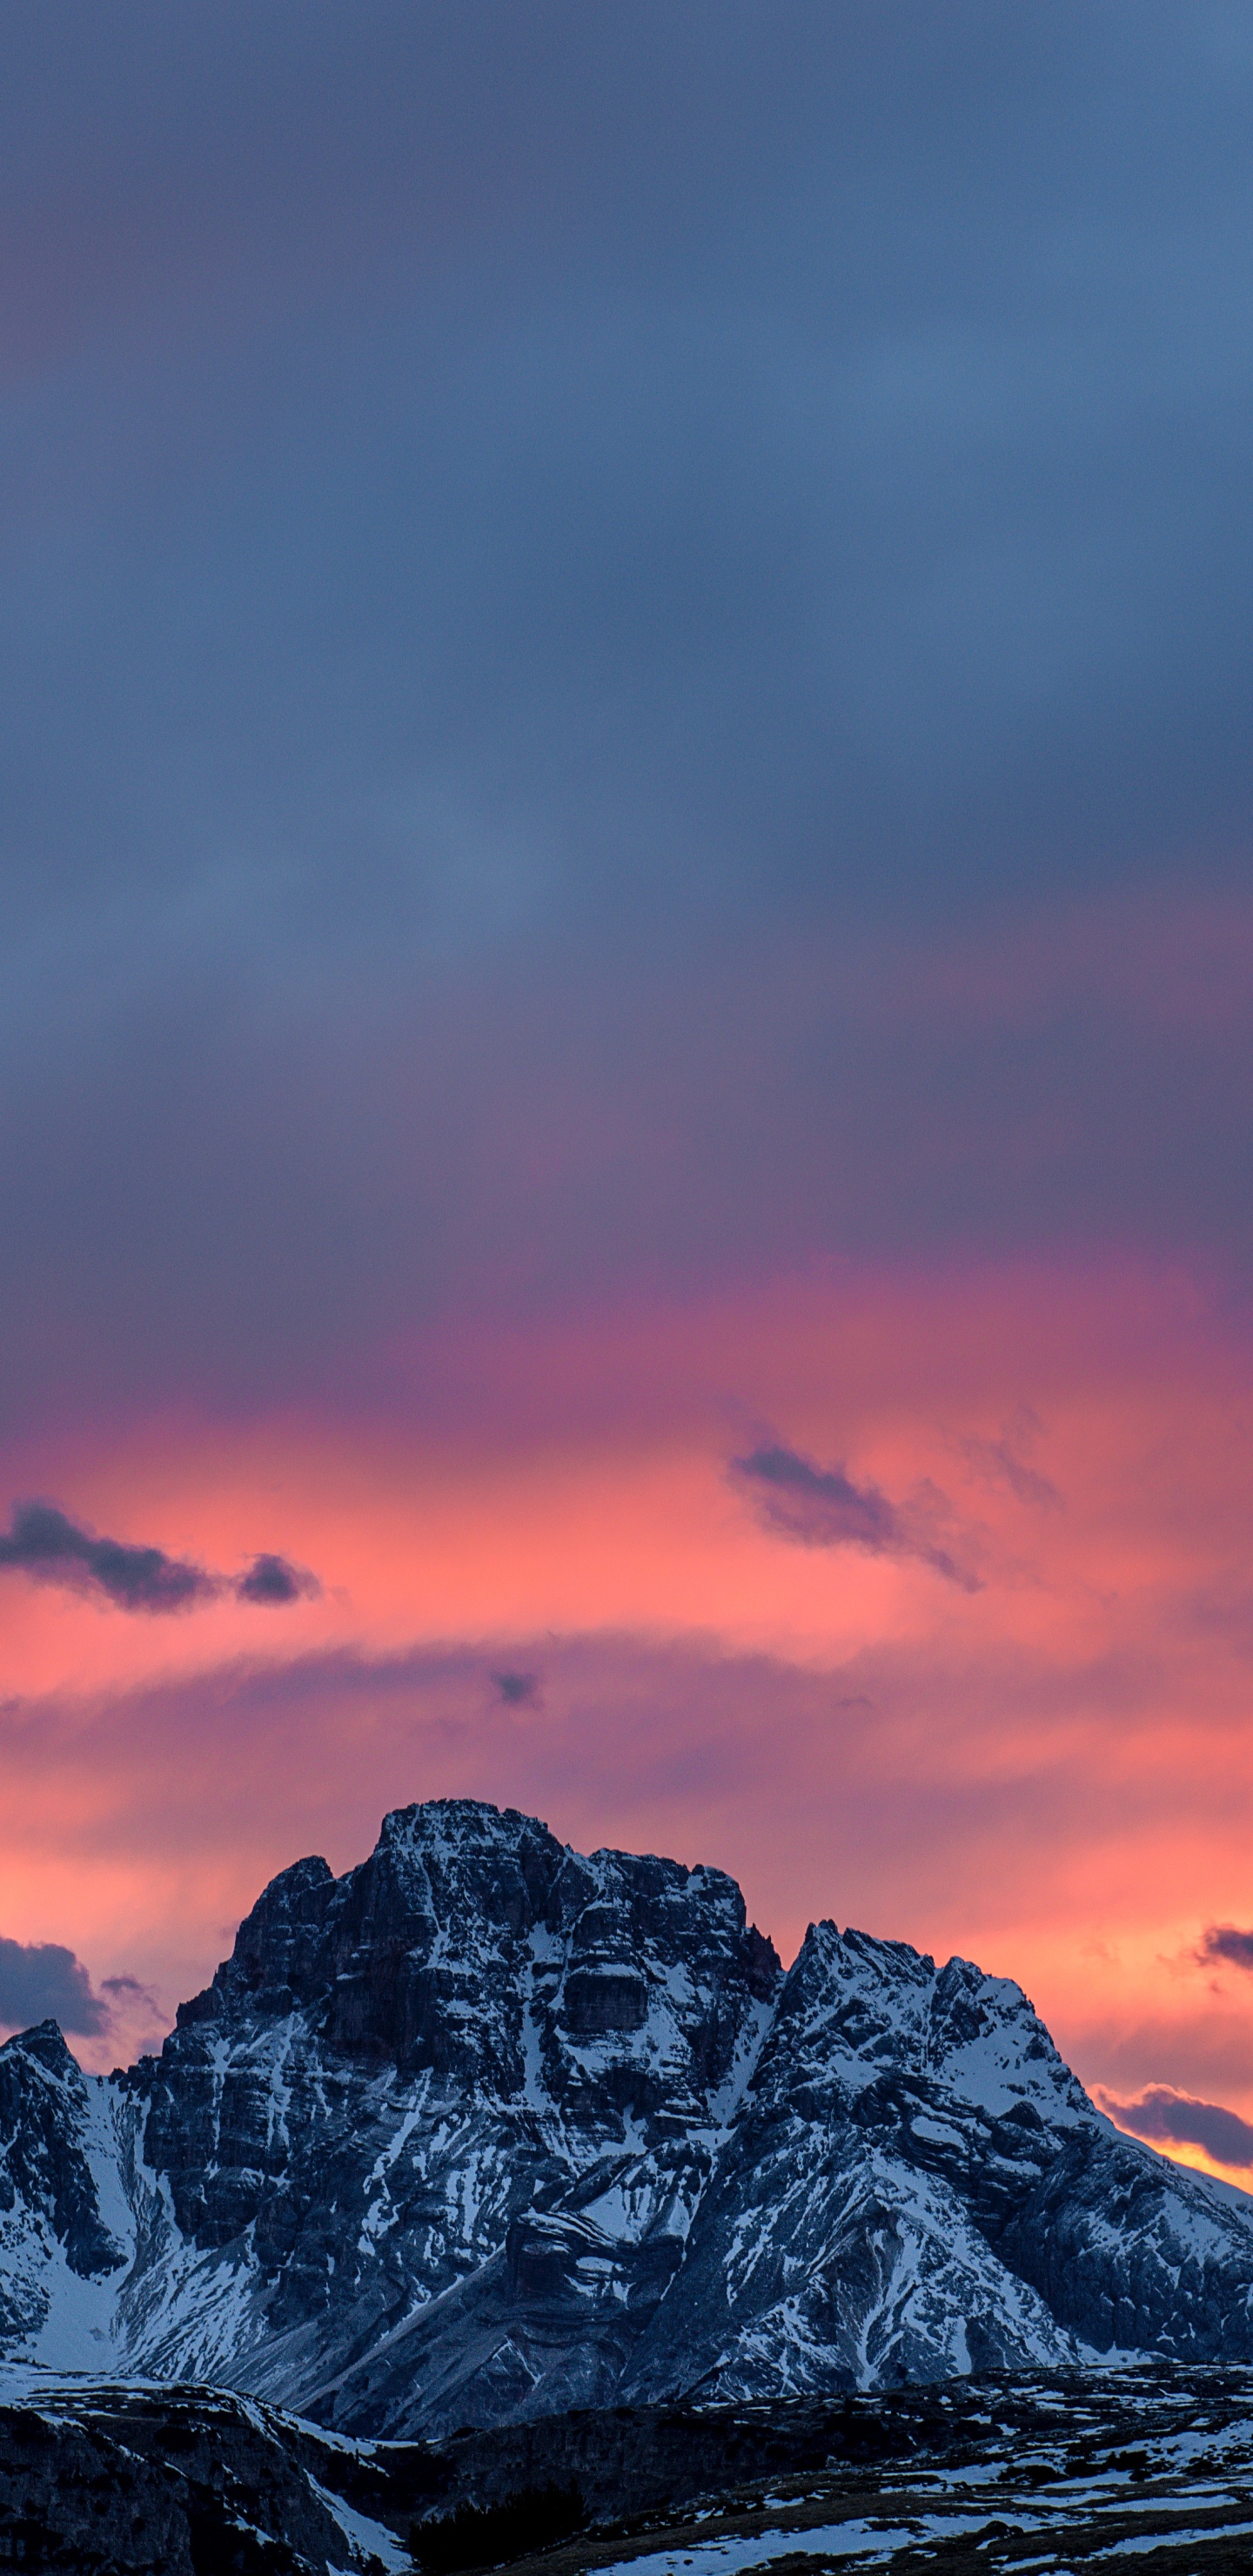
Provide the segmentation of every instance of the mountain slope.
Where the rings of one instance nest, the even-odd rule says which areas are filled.
[[[818,1924],[786,1977],[724,1873],[606,1851],[580,1859],[533,1819],[469,1802],[434,1802],[388,1816],[371,1859],[337,1880],[322,1860],[299,1861],[266,1889],[209,1989],[184,2007],[161,2056],[108,2081],[83,2078],[52,2024],[0,2048],[0,2351],[53,2367],[211,2381],[252,2391],[347,2432],[432,2434],[580,2405],[697,2395],[723,2401],[1061,2364],[1089,2354],[1143,2349],[1195,2360],[1253,2359],[1253,2213],[1119,2135],[1091,2106],[1017,1987],[970,1967]]]

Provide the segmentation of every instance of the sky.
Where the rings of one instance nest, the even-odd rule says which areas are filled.
[[[786,1958],[822,1916],[1018,1978],[1094,2095],[1136,2134],[1253,2187],[1253,474],[1253,17],[1223,0],[352,0],[0,0],[0,2009],[0,2030],[55,2010],[91,2068],[156,2044],[270,1874],[307,1851],[351,1867],[391,1806],[453,1794],[522,1806],[583,1850],[607,1843],[726,1866]]]

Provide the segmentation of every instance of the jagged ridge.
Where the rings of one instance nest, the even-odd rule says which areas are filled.
[[[83,2078],[51,2023],[0,2049],[0,2345],[14,2360],[243,2387],[348,2432],[431,2433],[614,2400],[735,2400],[1067,2363],[1090,2354],[1143,2349],[1200,2361],[1253,2359],[1253,2206],[1166,2165],[1097,2114],[1017,1987],[958,1959],[941,1968],[906,1946],[814,1925],[787,1977],[725,1873],[608,1851],[581,1859],[532,1818],[471,1802],[439,1801],[389,1815],[372,1857],[337,1880],[323,1860],[302,1860],[267,1887],[207,1991],[183,2007],[162,2055],[110,2080]]]

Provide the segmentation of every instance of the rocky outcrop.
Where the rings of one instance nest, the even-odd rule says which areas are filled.
[[[34,2388],[21,2403],[0,2404],[0,2564],[33,2570],[71,2570],[79,2576],[323,2576],[385,2576],[412,2563],[393,2530],[347,2499],[357,2494],[368,2504],[399,2490],[399,2481],[373,2477],[353,2458],[319,2446],[282,2418],[218,2392],[180,2389],[167,2396],[136,2390]]]
[[[787,1977],[724,1873],[606,1851],[581,1859],[532,1818],[468,1802],[436,1802],[390,1815],[372,1857],[338,1880],[321,1859],[300,1861],[265,1890],[208,1990],[184,2006],[161,2056],[105,2083],[83,2078],[51,2025],[0,2049],[0,2334],[13,2358],[245,2388],[347,2432],[437,2434],[622,2400],[731,2402],[1070,2363],[1086,2354],[1139,2349],[1200,2361],[1253,2359],[1253,2208],[1123,2138],[1094,2110],[1018,1988],[970,1966],[817,1924]]]
[[[636,2559],[718,2576],[736,2564],[792,2575],[802,2566],[912,2576],[925,2564],[1015,2576],[1025,2567],[1106,2568],[1132,2561],[1197,2576],[1228,2576],[1247,2567],[1253,2440],[1248,2373],[1155,2365],[727,2407],[618,2407],[536,2417],[431,2444],[346,2443],[256,2402],[209,2390],[53,2383],[36,2375],[0,2409],[0,2565],[101,2576],[449,2576],[545,2551],[554,2576],[582,2567],[623,2571]]]
[[[102,2213],[98,2178],[89,2159],[92,2140],[92,2091],[71,2054],[55,2020],[34,2027],[0,2050],[0,2218],[17,2210],[41,2228],[50,2249],[58,2246],[70,2271],[87,2280],[115,2272],[125,2262],[124,2250],[110,2233]],[[17,2320],[0,2304],[0,2329],[11,2334]],[[0,2302],[7,2285],[0,2274]]]

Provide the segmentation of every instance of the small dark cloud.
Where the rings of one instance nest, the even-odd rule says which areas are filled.
[[[233,1588],[236,1598],[244,1602],[265,1606],[280,1606],[305,1598],[318,1597],[321,1587],[316,1577],[277,1554],[265,1553],[257,1556],[245,1574],[238,1579]]]
[[[839,1466],[823,1469],[783,1445],[764,1445],[731,1464],[732,1476],[753,1488],[754,1506],[763,1525],[803,1544],[818,1546],[853,1544],[876,1553],[895,1549],[900,1540],[898,1517],[888,1499],[873,1486],[858,1489]]]
[[[58,1944],[23,1944],[0,1936],[0,2028],[21,2029],[53,2017],[65,2032],[94,2037],[109,2029],[110,2005],[93,1991],[88,1972],[70,1949]]]
[[[1197,1952],[1197,1958],[1206,1964],[1222,1962],[1253,1972],[1253,1930],[1243,1930],[1228,1924],[1208,1927],[1203,1934]]]
[[[959,1564],[937,1533],[945,1510],[944,1497],[927,1484],[905,1504],[896,1505],[874,1485],[856,1486],[840,1464],[823,1468],[781,1443],[765,1442],[746,1456],[731,1461],[728,1471],[734,1483],[747,1492],[759,1525],[773,1534],[802,1546],[826,1548],[853,1546],[873,1554],[921,1560],[946,1579],[970,1591],[979,1588],[978,1577]]]
[[[1022,1406],[1012,1423],[1002,1425],[999,1438],[964,1437],[956,1443],[961,1454],[984,1483],[1007,1490],[1020,1502],[1040,1509],[1065,1509],[1064,1499],[1054,1483],[1031,1465],[1025,1453],[1034,1443],[1040,1431],[1039,1421],[1029,1407]]]
[[[510,1705],[520,1705],[536,1702],[539,1691],[539,1677],[535,1672],[513,1669],[492,1673],[491,1680],[501,1700]]]
[[[56,1505],[38,1500],[14,1504],[9,1531],[0,1535],[0,1566],[23,1571],[35,1580],[102,1595],[116,1606],[131,1612],[170,1613],[214,1596],[218,1588],[213,1577],[197,1565],[170,1557],[160,1547],[135,1545],[95,1535],[75,1523]]]
[[[1102,2093],[1102,2107],[1117,2126],[1140,2138],[1159,2143],[1193,2144],[1202,2148],[1216,2161],[1234,2167],[1253,2167],[1253,2126],[1230,2109],[1182,2095],[1165,2086],[1149,2086],[1139,2100],[1127,2104]]]
[[[319,1594],[317,1577],[276,1554],[258,1554],[244,1574],[231,1583],[201,1566],[171,1557],[159,1547],[136,1545],[97,1535],[71,1520],[58,1505],[38,1500],[15,1503],[8,1532],[0,1534],[0,1569],[13,1568],[41,1582],[100,1596],[127,1612],[170,1613],[213,1600],[230,1591],[241,1602],[278,1606]]]

